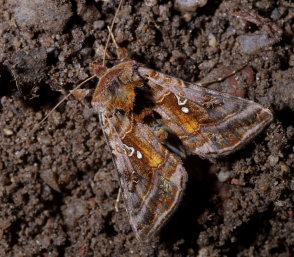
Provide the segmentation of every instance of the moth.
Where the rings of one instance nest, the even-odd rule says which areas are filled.
[[[92,106],[99,116],[103,132],[111,150],[131,226],[137,238],[142,241],[148,241],[156,235],[174,212],[179,204],[183,195],[187,180],[187,173],[183,165],[182,159],[189,154],[195,154],[203,158],[213,158],[220,157],[233,153],[251,140],[265,128],[273,119],[272,113],[267,109],[252,101],[205,88],[202,83],[190,83],[146,67],[137,61],[124,59],[118,64],[111,68],[107,68],[104,63],[109,36],[104,53],[103,63],[94,62],[90,65],[94,75],[80,84],[76,89],[95,77],[99,77],[99,81],[92,97]],[[121,0],[111,26],[110,33],[118,50],[122,50],[117,45],[111,32],[118,11],[121,5]],[[43,122],[72,92],[49,112],[39,124]],[[78,98],[82,98],[86,93],[80,88],[80,93],[76,91]],[[124,51],[118,51],[120,56],[127,56]]]
[[[107,68],[99,62],[92,63],[91,67],[94,74],[98,77],[99,81],[92,98],[92,105],[99,115],[103,131],[111,150],[119,181],[131,225],[138,239],[144,241],[152,238],[166,222],[176,209],[180,202],[184,192],[187,179],[187,173],[180,158],[189,152],[204,158],[219,157],[233,153],[247,143],[254,137],[271,121],[273,117],[270,111],[255,102],[205,88],[196,83],[189,83],[175,77],[167,75],[147,67],[133,60],[123,62],[111,68]]]

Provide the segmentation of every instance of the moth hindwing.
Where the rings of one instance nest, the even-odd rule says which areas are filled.
[[[104,133],[112,152],[131,225],[138,239],[147,240],[157,233],[175,210],[181,200],[187,179],[187,175],[180,157],[186,150],[205,158],[223,156],[231,153],[240,148],[260,132],[272,119],[272,115],[269,110],[254,102],[226,94],[207,89],[145,67],[135,61],[126,61],[109,69],[97,63],[92,63],[92,70],[100,79],[92,99],[92,105],[99,114]]]

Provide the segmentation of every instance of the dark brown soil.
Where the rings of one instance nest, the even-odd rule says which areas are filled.
[[[224,1],[208,1],[207,5],[192,13],[180,13],[174,9],[173,2],[164,0],[124,1],[113,32],[117,42],[131,52],[134,59],[160,71],[191,82],[213,77],[218,69],[231,70],[248,62],[246,81],[238,84],[236,94],[257,102],[273,111],[275,119],[257,138],[240,151],[223,159],[210,161],[193,158],[187,161],[189,181],[185,196],[178,210],[159,236],[151,244],[142,244],[136,240],[129,224],[123,201],[118,213],[113,210],[118,191],[118,185],[110,152],[105,142],[97,116],[88,106],[72,98],[66,101],[34,132],[33,128],[68,91],[91,74],[89,64],[96,59],[101,59],[108,34],[107,26],[111,23],[117,7],[117,1],[71,0],[0,0],[0,85],[1,103],[0,132],[1,138],[0,153],[0,256],[233,256],[294,256],[294,182],[293,178],[294,158],[293,148],[294,134],[294,7],[290,0],[270,1],[266,0]],[[217,90],[231,92],[234,84],[228,82],[211,85]],[[108,50],[108,66],[116,63],[115,46],[111,43]],[[254,23],[243,17],[237,17],[235,11],[258,17]],[[95,85],[95,81],[89,84],[92,89]]]

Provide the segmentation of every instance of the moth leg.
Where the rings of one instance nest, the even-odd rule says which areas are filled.
[[[114,211],[119,212],[119,207],[118,207],[121,197],[121,195],[122,191],[120,187],[118,193],[115,203],[115,207],[114,205],[115,209],[116,210]]]
[[[234,70],[230,73],[223,76],[215,79],[215,80],[200,82],[198,82],[194,83],[198,86],[202,86],[205,87],[209,85],[214,83],[221,82],[226,79],[234,75],[243,69],[249,64],[247,63],[245,63],[245,64],[235,70]]]
[[[130,59],[130,54],[126,48],[123,48],[119,47],[112,32],[109,27],[108,25],[107,27],[108,29],[112,39],[114,43],[116,48],[116,52],[119,59],[123,60],[126,59]]]

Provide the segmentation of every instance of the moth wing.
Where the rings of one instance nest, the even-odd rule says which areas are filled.
[[[223,156],[231,153],[238,149],[249,141],[261,131],[272,119],[272,115],[269,110],[254,102],[248,100],[212,90],[175,78],[145,67],[141,65],[138,69],[139,74],[145,79],[152,89],[155,105],[155,109],[161,116],[162,122],[170,128],[191,151],[205,158]]]
[[[114,114],[111,118],[106,118],[100,113],[100,118],[105,136],[111,149],[119,180],[131,224],[137,238],[144,241],[152,238],[172,214],[180,202],[185,186],[187,179],[187,174],[180,159],[165,148],[154,135],[152,130],[149,126],[142,124],[128,124],[127,129],[124,124],[116,125],[120,122],[120,118],[117,119]],[[126,119],[130,121],[131,117]]]

